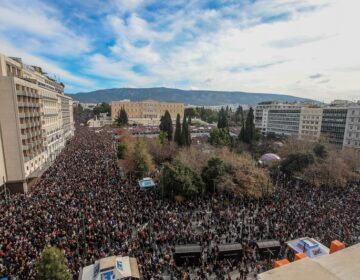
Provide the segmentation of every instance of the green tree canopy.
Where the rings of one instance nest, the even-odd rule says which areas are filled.
[[[242,106],[238,106],[236,110],[234,115],[233,116],[233,120],[236,125],[240,125],[241,124],[243,119],[244,119],[243,113],[243,109]]]
[[[108,103],[102,102],[102,103],[95,106],[93,110],[95,116],[96,114],[97,116],[101,113],[106,113],[109,117],[111,113],[111,107]]]
[[[189,146],[191,145],[191,136],[189,128],[189,125],[185,115],[184,116],[182,125],[181,136],[181,141],[182,145]]]
[[[182,135],[180,119],[180,114],[177,114],[176,123],[175,133],[174,138],[175,142],[180,146],[183,145],[182,139]]]
[[[163,131],[160,131],[158,138],[161,145],[164,145],[168,140],[167,133]]]
[[[219,177],[224,175],[226,170],[226,166],[224,162],[219,158],[217,157],[213,157],[208,161],[207,165],[203,167],[202,171],[201,176],[203,180],[206,185],[208,191],[211,192],[214,190],[215,182]]]
[[[210,135],[209,140],[210,144],[217,146],[230,146],[232,142],[231,135],[230,137],[229,130],[226,128],[215,128],[210,131]]]
[[[117,117],[115,121],[118,126],[124,126],[128,124],[128,117],[125,109],[122,107],[118,113]]]
[[[250,144],[258,138],[258,136],[256,132],[254,121],[254,112],[252,107],[250,107],[246,118],[246,122],[242,121],[243,124],[239,135],[239,139],[244,142]]]
[[[320,143],[318,143],[314,146],[313,151],[316,157],[323,159],[327,158],[328,154],[328,152],[325,145]]]
[[[281,161],[280,166],[280,170],[286,174],[290,176],[296,174],[294,173],[300,172],[310,165],[310,164],[314,163],[314,156],[310,153],[293,153],[288,155],[288,157]]]
[[[118,143],[117,150],[117,158],[119,159],[123,159],[125,158],[125,154],[127,150],[127,145],[126,143],[121,141],[121,142]]]
[[[164,194],[168,196],[173,197],[179,195],[189,198],[193,197],[199,194],[203,191],[204,184],[199,174],[190,168],[178,161],[172,163],[165,163],[162,170],[160,182],[160,186]]]
[[[218,121],[217,128],[221,129],[226,128],[230,127],[229,126],[228,113],[228,109],[226,110],[222,107],[220,111],[219,112],[218,117]]]
[[[133,173],[135,177],[135,178],[140,179],[148,175],[149,169],[149,167],[146,153],[145,152],[145,145],[143,141],[137,140],[134,147],[133,154]]]
[[[173,128],[171,116],[168,110],[166,110],[165,115],[161,117],[160,121],[160,125],[159,126],[160,130],[167,133],[167,138],[170,142],[172,140],[173,132]]]
[[[46,247],[43,251],[40,257],[37,261],[36,266],[37,271],[39,280],[70,280],[73,279],[67,266],[67,261],[63,253],[60,249],[53,247]]]
[[[88,109],[84,109],[81,105],[82,104],[79,104],[73,108],[73,112],[74,120],[76,123],[81,123],[85,125],[86,125],[88,121],[94,117],[94,115],[93,110]]]
[[[189,117],[187,122],[186,125],[186,145],[189,146],[190,146],[192,141],[191,138],[191,133],[190,128],[189,126],[191,122],[191,118]]]

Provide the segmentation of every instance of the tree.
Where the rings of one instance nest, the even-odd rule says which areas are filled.
[[[184,113],[186,116],[194,117],[198,116],[197,108],[185,108]]]
[[[73,279],[67,266],[67,261],[65,257],[63,252],[59,249],[54,247],[46,247],[43,251],[41,255],[36,264],[36,267],[38,275],[38,279],[43,280],[70,280]]]
[[[182,124],[181,135],[181,141],[180,141],[182,145],[187,145],[188,134],[189,132],[188,133],[187,125],[186,116],[184,115]]]
[[[315,162],[314,157],[311,153],[292,153],[280,163],[280,170],[289,176],[291,176],[297,173],[302,171],[311,164]]]
[[[243,109],[242,106],[238,106],[235,112],[234,117],[234,123],[237,125],[241,124],[243,119],[244,119],[243,113]]]
[[[176,122],[176,126],[175,131],[174,140],[179,146],[183,145],[182,139],[182,135],[180,119],[180,115],[178,113],[177,115]]]
[[[172,140],[173,132],[173,128],[171,116],[168,110],[166,110],[165,115],[161,117],[160,121],[160,125],[159,126],[160,130],[166,132],[167,134],[167,138],[170,142]]]
[[[180,150],[175,142],[172,141],[170,142],[166,140],[165,139],[166,145],[162,144],[160,139],[148,138],[145,139],[147,147],[147,150],[151,156],[154,163],[158,165],[159,166],[165,162],[168,161],[173,161],[176,156],[178,151]]]
[[[209,192],[215,191],[215,182],[219,177],[224,175],[226,170],[226,166],[223,161],[219,158],[218,157],[214,157],[209,160],[207,164],[202,170],[201,176],[203,180],[206,185]]]
[[[94,117],[94,114],[92,110],[88,109],[84,109],[81,105],[81,104],[76,105],[78,106],[74,106],[73,111],[74,121],[77,123],[81,123],[85,125],[86,125],[88,121]]]
[[[218,122],[217,126],[219,129],[228,128],[229,125],[228,120],[228,109],[227,111],[222,107],[219,113],[218,118]]]
[[[360,177],[360,174],[353,171],[344,158],[339,156],[338,152],[330,152],[327,157],[320,160],[309,166],[304,170],[303,175],[304,180],[309,184],[318,187],[322,185],[329,187],[346,187],[350,181],[351,182],[358,181]]]
[[[323,159],[327,158],[328,152],[324,144],[318,143],[317,143],[313,149],[313,151],[316,157]]]
[[[95,106],[93,110],[95,116],[96,114],[97,116],[101,113],[106,113],[109,117],[111,113],[111,107],[108,103],[102,102],[102,103]]]
[[[245,142],[245,135],[246,131],[244,130],[246,130],[245,126],[245,122],[243,118],[242,120],[242,125],[238,138],[240,141]]]
[[[224,175],[220,176],[216,184],[217,189],[225,191],[239,197],[249,197],[258,198],[270,194],[273,190],[273,186],[268,175],[266,173],[265,169],[261,168],[255,166],[252,158],[248,153],[243,153],[240,155],[233,153],[227,149],[221,149],[222,153],[217,155],[225,164],[226,166]]]
[[[186,145],[189,146],[190,146],[192,141],[191,138],[191,132],[189,126],[191,122],[191,119],[190,116],[186,125],[187,130],[186,135]]]
[[[184,116],[182,128],[182,132],[181,141],[183,141],[182,144],[188,146],[188,148],[191,144],[191,134],[189,129],[189,125],[187,121],[185,116]]]
[[[250,108],[247,115],[246,121],[242,120],[242,127],[239,134],[238,139],[246,143],[251,144],[256,140],[258,140],[260,138],[260,134],[256,131],[254,121],[254,113],[252,107],[250,107]]]
[[[128,117],[126,112],[124,108],[122,107],[118,113],[117,117],[115,121],[116,122],[118,126],[124,126],[128,124]]]
[[[185,111],[185,115],[189,117],[191,117],[191,119],[195,118],[199,118],[203,121],[210,123],[214,123],[218,121],[218,112],[216,112],[215,110],[207,109],[203,108],[205,107],[197,107],[195,108],[186,108]],[[192,123],[190,122],[189,122],[190,124]]]
[[[245,129],[244,142],[251,144],[254,139],[255,141],[255,131],[254,116],[253,109],[251,106],[248,112],[245,125]]]
[[[163,145],[168,141],[167,138],[167,133],[163,131],[160,131],[158,138],[161,145]]]
[[[213,156],[209,153],[204,152],[203,150],[193,146],[191,146],[187,149],[179,149],[175,160],[176,160],[182,163],[190,168],[199,174],[201,174],[203,167],[207,164],[208,160]]]
[[[204,184],[199,174],[194,171],[190,168],[180,162],[177,161],[173,163],[165,163],[161,173],[160,186],[164,194],[168,196],[173,197],[179,195],[189,198],[194,197],[203,191]]]
[[[122,141],[118,143],[117,150],[117,158],[120,159],[124,159],[126,151],[127,151],[127,144],[124,142]]]
[[[149,156],[145,150],[145,146],[143,141],[137,140],[134,147],[133,154],[133,173],[135,178],[140,179],[148,175],[149,171]]]
[[[209,140],[210,144],[217,146],[230,146],[232,142],[231,135],[230,137],[229,130],[226,128],[215,128],[210,131],[210,135]]]

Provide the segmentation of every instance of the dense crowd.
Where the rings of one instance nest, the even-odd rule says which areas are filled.
[[[68,259],[69,266],[75,280],[81,267],[94,263],[97,259],[112,255],[128,255],[137,257],[141,273],[145,279],[160,279],[165,275],[174,279],[186,278],[187,273],[192,275],[194,279],[224,279],[231,271],[236,270],[242,279],[268,269],[271,265],[270,260],[260,260],[257,252],[252,245],[257,240],[277,239],[281,242],[304,236],[313,237],[328,246],[331,240],[340,239],[348,245],[360,242],[360,184],[351,184],[345,189],[320,188],[316,189],[279,179],[275,193],[267,200],[239,200],[228,194],[218,194],[216,198],[204,197],[179,204],[161,197],[157,190],[141,191],[121,177],[116,161],[113,139],[105,129],[98,133],[86,128],[78,128],[75,136],[30,193],[13,195],[8,203],[1,201],[0,212],[0,275],[9,275],[16,279],[36,279],[35,261],[47,244],[63,249]],[[184,268],[177,267],[173,260],[174,246],[180,244],[195,244],[202,245],[202,264],[196,269],[190,264]],[[244,249],[244,256],[241,262],[219,261],[217,257],[218,244],[240,242]],[[289,252],[284,245],[280,254],[285,257]]]

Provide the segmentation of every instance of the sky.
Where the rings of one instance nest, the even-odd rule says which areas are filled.
[[[360,88],[360,1],[356,0],[148,0],[0,0],[0,52],[8,56],[20,56],[26,64],[42,66],[49,74],[65,83],[65,92],[72,93],[119,87],[171,87],[184,89],[224,90],[289,94],[328,102],[334,99],[360,100]]]

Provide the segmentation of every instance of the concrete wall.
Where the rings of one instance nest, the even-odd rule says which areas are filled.
[[[42,70],[38,67],[26,65],[19,59],[12,59],[0,53],[0,124],[2,136],[0,149],[0,185],[2,174],[6,174],[7,180],[6,184],[11,192],[27,192],[27,182],[39,176],[47,166],[46,162],[49,156],[54,154],[54,159],[64,146],[66,140],[73,136],[74,132],[71,98],[64,96],[64,86],[43,74]]]
[[[0,99],[0,120],[1,122],[3,147],[7,147],[4,150],[4,155],[6,166],[7,179],[9,182],[16,181],[16,182],[25,180],[24,163],[22,153],[22,147],[17,106],[16,105],[16,93],[14,87],[15,84],[12,77],[0,77],[0,86],[1,90]]]
[[[7,178],[5,166],[5,162],[3,148],[2,136],[1,129],[1,123],[0,126],[0,186],[2,186],[7,180]]]

